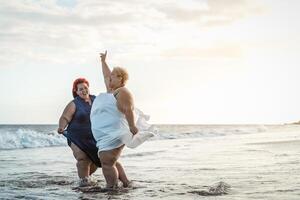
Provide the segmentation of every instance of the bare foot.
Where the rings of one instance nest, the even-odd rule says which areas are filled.
[[[123,188],[132,188],[133,186],[133,181],[128,181],[127,183],[123,183]]]

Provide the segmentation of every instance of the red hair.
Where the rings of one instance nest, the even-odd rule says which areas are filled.
[[[72,93],[74,98],[78,96],[79,95],[75,92],[78,90],[78,84],[85,83],[89,86],[89,82],[84,78],[77,78],[73,83]]]

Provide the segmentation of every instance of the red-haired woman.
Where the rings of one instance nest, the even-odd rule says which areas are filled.
[[[100,161],[97,155],[98,148],[96,146],[96,142],[92,134],[91,130],[90,113],[92,104],[95,98],[95,95],[90,95],[89,88],[89,82],[83,78],[79,78],[74,81],[72,91],[74,99],[67,105],[62,114],[59,120],[59,124],[58,133],[63,134],[68,140],[68,144],[72,150],[74,156],[78,163],[76,163],[78,175],[80,179],[79,186],[86,186],[95,184],[95,182],[91,179],[90,175],[96,171],[97,167],[101,167]],[[67,126],[66,132],[64,131]]]

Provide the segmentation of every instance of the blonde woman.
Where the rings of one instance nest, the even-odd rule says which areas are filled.
[[[96,98],[92,107],[91,114],[91,118],[92,132],[97,143],[98,151],[98,156],[101,162],[103,174],[106,180],[106,188],[116,188],[118,185],[118,179],[123,183],[123,187],[127,187],[130,183],[121,164],[118,161],[125,143],[129,148],[134,148],[142,143],[148,138],[153,136],[153,133],[145,130],[139,131],[136,123],[138,118],[144,117],[143,115],[137,116],[134,107],[134,101],[131,93],[125,86],[128,79],[128,73],[124,68],[116,67],[111,71],[106,62],[107,51],[100,54],[102,67],[102,71],[107,92],[105,93],[100,93]]]

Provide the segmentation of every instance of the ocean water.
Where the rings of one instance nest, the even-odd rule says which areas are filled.
[[[65,200],[82,199],[135,199],[139,200],[150,199],[165,199],[169,200],[184,199],[192,200],[199,199],[265,199],[280,200],[284,199],[293,200],[300,199],[300,126],[296,125],[155,125],[159,130],[158,135],[135,149],[125,148],[120,159],[128,176],[133,182],[133,187],[110,192],[101,191],[99,187],[104,187],[105,183],[101,169],[97,170],[94,176],[98,182],[98,187],[83,190],[76,189],[77,181],[76,163],[64,137],[56,133],[56,125],[0,125],[0,199],[61,199]]]

